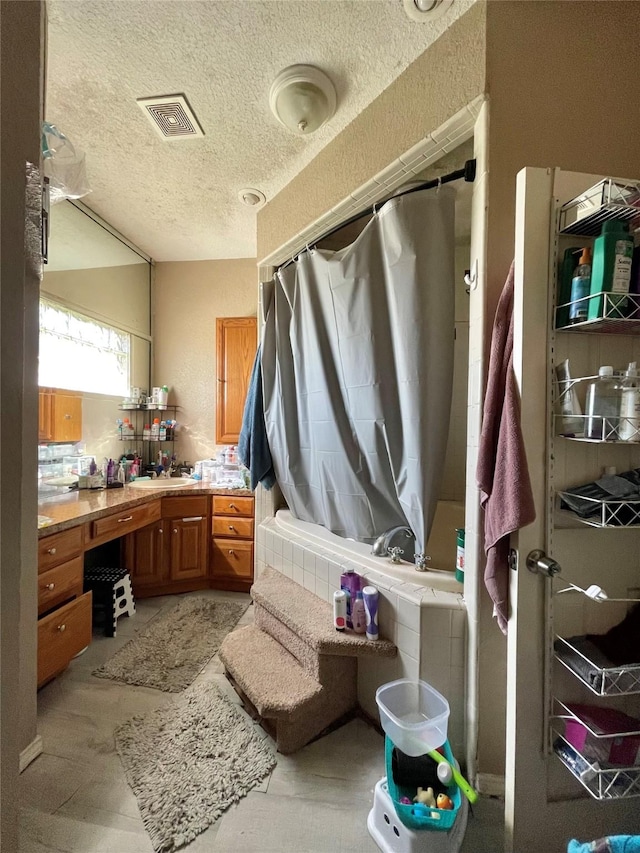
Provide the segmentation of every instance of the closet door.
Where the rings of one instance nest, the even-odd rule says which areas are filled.
[[[217,393],[216,416],[216,443],[221,444],[237,444],[239,436],[246,397],[257,344],[256,317],[241,317],[239,318],[217,318]]]
[[[526,168],[517,177],[515,253],[514,338],[513,365],[521,397],[521,421],[536,510],[536,520],[510,539],[517,558],[510,568],[510,614],[507,643],[507,718],[505,784],[505,850],[521,853],[531,850],[562,853],[571,837],[589,841],[606,835],[639,832],[638,800],[609,800],[605,803],[594,800],[568,772],[553,751],[554,692],[559,691],[566,700],[588,702],[590,697],[554,658],[553,647],[555,633],[583,633],[583,625],[565,621],[569,597],[553,595],[563,583],[527,569],[527,556],[538,549],[560,564],[561,576],[581,585],[595,582],[587,573],[592,570],[611,594],[624,593],[629,570],[637,570],[638,543],[633,532],[563,528],[557,517],[555,490],[593,479],[593,446],[569,443],[570,451],[561,451],[555,438],[551,404],[554,360],[565,358],[568,343],[552,330],[553,296],[557,248],[556,208],[593,186],[601,177],[551,169]],[[617,363],[627,358],[630,345],[608,341],[603,351]],[[594,343],[571,338],[571,360],[579,369],[581,352],[588,353]],[[627,465],[626,457],[634,448],[605,448],[609,465],[609,454],[622,453],[619,466]],[[607,605],[590,603],[605,618]],[[573,614],[587,612],[578,599]],[[613,563],[606,554],[616,554]]]

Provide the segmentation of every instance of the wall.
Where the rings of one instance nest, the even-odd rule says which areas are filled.
[[[18,850],[17,789],[19,751],[36,737],[36,585],[37,563],[36,532],[36,455],[33,451],[37,441],[37,381],[36,377],[38,268],[25,263],[25,162],[39,164],[40,154],[41,60],[44,6],[39,2],[2,4],[0,11],[1,123],[12,132],[3,133],[1,155],[2,191],[0,293],[0,392],[3,413],[0,435],[0,849],[8,851]],[[16,481],[16,472],[23,476]]]
[[[484,91],[485,75],[485,5],[480,1],[460,18],[408,68],[271,201],[258,214],[258,258],[264,258],[367,181]]]
[[[256,316],[258,274],[255,259],[157,263],[155,270],[153,321],[154,348],[153,369],[153,385],[170,385],[169,401],[182,407],[176,419],[184,425],[180,433],[177,448],[179,459],[191,462],[212,456],[215,449],[216,385],[216,317]]]

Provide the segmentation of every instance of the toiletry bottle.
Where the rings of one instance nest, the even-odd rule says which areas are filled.
[[[631,268],[634,245],[629,233],[629,224],[616,219],[604,222],[601,235],[595,239],[591,280],[591,295],[601,294],[589,300],[588,319],[591,320],[603,317],[612,318],[622,318],[626,316],[627,300],[631,278]]]
[[[606,440],[617,440],[618,434],[621,399],[621,384],[614,376],[613,366],[601,366],[596,380],[588,385],[586,399],[586,437],[593,439]]]
[[[153,441],[159,441],[160,423],[160,418],[154,418],[151,426],[151,430],[150,439]]]
[[[362,590],[356,593],[356,598],[353,604],[352,613],[352,623],[354,632],[360,634],[364,634],[366,630],[366,617]]]
[[[146,440],[150,440],[151,436],[151,429],[150,424],[146,423],[144,426],[143,433],[143,439]]]
[[[376,640],[379,638],[378,625],[378,590],[372,586],[365,586],[362,591],[365,610],[366,622],[366,635],[368,640]]]
[[[346,626],[346,595],[343,590],[336,590],[333,594],[333,620],[335,629],[339,631],[344,631]]]
[[[457,581],[464,584],[465,556],[465,528],[456,528],[456,567],[455,576]]]
[[[588,313],[589,297],[591,285],[591,265],[592,261],[590,247],[584,247],[573,276],[571,286],[571,303],[569,307],[569,322],[573,324],[586,321]]]
[[[638,374],[636,362],[630,362],[621,385],[621,397],[619,433],[620,441],[640,442],[640,378]]]
[[[159,440],[162,441],[166,441],[167,435],[166,423],[163,421],[160,422],[159,431]]]
[[[360,589],[361,585],[361,577],[356,573],[352,567],[347,567],[340,576],[340,588],[345,591],[347,597],[346,601],[347,605],[347,626],[353,629],[352,616],[352,609],[356,599],[357,593]]]
[[[556,328],[563,328],[569,325],[569,314],[571,298],[572,281],[577,263],[577,255],[581,250],[578,248],[572,247],[565,250],[559,272],[556,317]]]
[[[125,467],[124,462],[120,461],[117,472],[117,482],[124,485],[126,480]]]
[[[92,476],[96,474],[97,472],[97,467],[94,456],[92,459],[89,468],[89,475]]]

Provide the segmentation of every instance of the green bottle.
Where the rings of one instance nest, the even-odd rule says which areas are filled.
[[[595,299],[590,300],[587,319],[592,320],[604,317],[620,319],[626,317],[627,295],[629,291],[634,243],[629,233],[628,223],[614,219],[603,223],[601,235],[594,242],[593,260],[590,291],[591,295],[604,294],[612,294],[607,297],[600,295]]]

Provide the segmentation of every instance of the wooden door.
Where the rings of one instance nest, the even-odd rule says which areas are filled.
[[[604,531],[572,524],[566,530],[557,518],[553,495],[556,489],[598,478],[598,464],[613,464],[612,455],[622,453],[618,465],[630,467],[625,455],[636,451],[623,445],[605,448],[600,462],[591,444],[570,444],[567,454],[557,446],[551,414],[553,365],[557,348],[564,357],[568,344],[552,331],[552,296],[556,258],[555,205],[565,203],[596,183],[599,177],[539,168],[526,168],[518,174],[516,206],[514,326],[513,366],[521,396],[521,421],[536,510],[536,520],[510,539],[518,558],[510,572],[510,605],[507,645],[507,707],[505,793],[505,850],[511,853],[540,850],[550,853],[565,853],[570,838],[586,841],[612,834],[640,832],[640,812],[634,799],[609,799],[604,803],[590,797],[554,753],[557,692],[564,701],[594,704],[592,694],[554,659],[553,646],[555,635],[587,633],[583,620],[588,608],[594,606],[605,630],[616,617],[606,615],[607,604],[594,603],[575,593],[569,622],[560,620],[561,610],[569,610],[569,596],[554,594],[571,581],[583,587],[601,581],[610,596],[624,594],[637,570],[638,541],[631,530]],[[561,577],[556,581],[527,569],[527,555],[538,549],[560,564]],[[633,350],[633,343],[622,344],[618,335],[601,344],[602,364],[624,361]],[[571,362],[577,364],[578,356],[600,346],[591,339],[581,342],[576,338],[571,351]],[[580,237],[571,241],[582,246]],[[640,716],[635,705],[632,716]]]
[[[45,390],[39,390],[39,410],[38,437],[40,441],[53,441],[52,402],[52,395],[51,391]]]
[[[167,569],[165,525],[169,524],[168,520],[161,520],[144,527],[126,537],[125,546],[125,563],[130,573],[134,593],[144,588],[159,586],[166,582]]]
[[[236,444],[238,440],[249,382],[257,345],[256,317],[241,317],[239,318],[218,318],[216,323],[217,343],[217,394],[216,417],[216,441],[220,444]]]
[[[74,442],[82,440],[82,396],[63,392],[56,392],[53,396],[53,407],[52,418],[53,422],[52,435],[52,440],[59,442]]]
[[[169,522],[170,532],[170,580],[176,581],[207,578],[207,555],[208,525],[207,518],[202,516],[193,516],[173,519]]]

